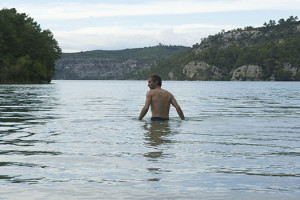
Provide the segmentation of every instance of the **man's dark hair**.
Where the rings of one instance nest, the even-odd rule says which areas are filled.
[[[153,82],[158,82],[158,84],[161,88],[162,82],[161,76],[157,74],[154,74],[148,77],[151,78]]]

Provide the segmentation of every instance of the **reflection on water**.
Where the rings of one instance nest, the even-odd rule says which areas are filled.
[[[160,198],[167,199],[275,199],[297,199],[300,195],[299,179],[300,175],[299,157],[300,153],[300,128],[299,124],[300,114],[299,98],[300,94],[300,83],[232,82],[164,82],[164,87],[175,95],[185,114],[187,120],[181,121],[173,107],[170,111],[170,120],[166,122],[150,122],[150,113],[141,121],[136,120],[143,105],[148,84],[143,81],[56,81],[49,85],[0,85],[0,198],[19,199],[30,196],[34,199],[152,199]]]
[[[19,174],[11,175],[18,169],[43,168],[48,166],[31,163],[25,159],[24,162],[14,162],[13,157],[23,157],[40,155],[47,156],[59,155],[61,152],[51,151],[39,147],[44,144],[48,144],[55,141],[48,140],[41,136],[34,130],[45,126],[48,121],[56,119],[55,114],[51,113],[53,108],[57,105],[55,97],[55,87],[51,85],[2,85],[0,88],[0,146],[1,144],[0,157],[5,159],[7,155],[13,159],[6,159],[12,162],[0,162],[0,166],[4,172],[6,169],[10,169],[13,173],[9,173],[10,175],[0,175],[0,179],[4,179],[12,183],[39,183],[37,182],[43,178],[26,178],[26,170]],[[47,132],[42,133],[47,135]]]
[[[145,139],[146,140],[148,145],[155,147],[156,147],[165,143],[170,143],[171,141],[167,139],[167,136],[171,133],[171,129],[169,125],[169,122],[165,121],[167,122],[155,122],[145,123],[144,127],[143,127],[147,132]]]
[[[159,162],[160,157],[162,160],[164,156],[166,156],[163,151],[163,147],[161,148],[160,149],[161,144],[162,146],[167,143],[171,143],[171,140],[168,139],[168,135],[171,134],[171,129],[168,121],[163,121],[165,122],[146,122],[143,126],[144,130],[146,130],[145,137],[145,143],[149,148],[150,151],[144,154],[144,157],[148,158],[147,160],[151,162],[153,162],[153,167],[147,168],[147,169],[153,176],[153,177],[146,180],[151,181],[160,181],[161,179],[155,176],[161,174],[166,170],[154,166],[158,166],[155,163]]]

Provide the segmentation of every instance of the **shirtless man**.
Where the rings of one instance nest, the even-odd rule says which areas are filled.
[[[181,109],[174,96],[169,92],[163,89],[161,89],[161,85],[162,81],[160,76],[156,74],[152,75],[148,78],[148,85],[150,89],[147,93],[146,96],[146,100],[145,105],[141,111],[139,118],[139,120],[142,120],[143,118],[147,113],[150,105],[151,105],[151,109],[152,115],[151,121],[162,121],[169,120],[169,116],[170,104],[171,104],[175,107],[178,114],[183,121],[185,118],[183,113]]]

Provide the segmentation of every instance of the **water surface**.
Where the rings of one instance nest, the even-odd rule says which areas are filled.
[[[170,122],[150,122],[150,111],[141,122],[137,120],[139,113],[143,106],[148,88],[146,81],[56,81],[48,85],[0,85],[0,199],[63,199],[152,199],[156,198],[169,199],[296,199],[300,197],[300,82],[196,82],[164,81],[162,87],[173,93],[186,116],[186,121],[181,121],[174,108],[170,108]]]

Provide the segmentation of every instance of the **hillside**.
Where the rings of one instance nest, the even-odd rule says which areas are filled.
[[[218,34],[210,36],[202,40],[200,44],[195,44],[192,49],[182,52],[154,65],[149,69],[143,71],[139,71],[134,77],[137,79],[143,79],[147,78],[148,74],[155,73],[160,73],[164,79],[191,80],[268,80],[288,81],[300,81],[300,22],[297,17],[292,16],[286,20],[282,19],[276,23],[273,19],[266,23],[262,27],[254,28],[249,26],[242,29],[238,29],[225,32],[224,30]]]
[[[153,47],[138,48],[134,49],[130,49],[111,51],[106,51],[100,50],[83,52],[73,53],[63,53],[61,58],[56,63],[56,74],[55,79],[80,79],[87,80],[85,79],[94,80],[119,79],[131,79],[137,73],[142,70],[149,69],[153,65],[175,54],[175,53],[183,51],[191,48],[180,46],[166,46],[160,44],[160,45]]]

